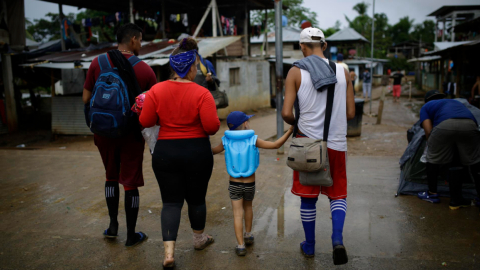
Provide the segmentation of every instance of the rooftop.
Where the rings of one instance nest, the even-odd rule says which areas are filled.
[[[454,11],[465,11],[480,10],[480,5],[454,5],[450,6],[443,6],[435,11],[428,15],[426,16],[433,16],[440,17],[448,14]]]
[[[369,41],[355,30],[351,28],[345,28],[341,30],[326,38],[327,43],[328,42],[365,42],[369,43]]]

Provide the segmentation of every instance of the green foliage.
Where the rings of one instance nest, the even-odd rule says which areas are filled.
[[[33,23],[30,22],[26,23],[26,30],[28,34],[32,37],[32,39],[38,42],[45,41],[55,40],[60,38],[60,22],[58,13],[48,13],[44,16],[51,18],[49,19],[35,19]],[[75,14],[71,13],[65,16],[65,17],[71,20],[75,20]]]
[[[412,38],[410,34],[410,30],[412,29],[414,20],[409,18],[410,17],[406,16],[402,18],[401,17],[400,21],[391,27],[390,34],[392,38],[393,43],[395,43],[395,44],[412,40]]]
[[[421,40],[423,44],[424,43],[427,43],[427,46],[432,46],[434,41],[435,41],[435,22],[431,20],[427,20],[422,23],[423,24],[418,24],[414,26],[414,29],[411,35],[414,40]]]
[[[46,19],[35,19],[33,23],[26,19],[26,33],[27,37],[38,42],[59,39],[61,38],[59,14],[57,13],[50,13],[46,14]],[[76,16],[72,13],[64,16],[69,20],[78,24],[81,24],[82,19],[102,17],[110,14],[111,13],[87,9],[89,10],[79,12]],[[98,26],[91,27],[92,33],[99,32],[101,41],[116,41],[114,28],[101,25]],[[82,31],[78,34],[83,37],[87,34],[82,26]]]
[[[348,22],[350,28],[352,28],[363,36],[367,38],[368,40],[367,36],[371,36],[370,31],[371,33],[371,19],[372,18],[367,15],[367,10],[369,6],[369,4],[364,2],[363,2],[356,4],[353,8],[353,10],[357,11],[359,15],[352,20],[348,17],[345,14],[345,18]]]
[[[302,6],[304,0],[286,0],[282,1],[283,5],[289,7],[281,13],[288,18],[288,25],[299,28],[302,21],[306,20],[311,22],[312,26],[318,26],[317,15],[316,13],[307,8]],[[251,24],[261,24],[265,19],[265,11],[261,10],[256,10],[251,12]],[[267,13],[268,18],[267,22],[267,26],[269,30],[273,30],[275,26],[275,10],[268,10]]]
[[[435,24],[432,20],[427,20],[420,24],[414,25],[414,20],[409,18],[408,16],[401,18],[396,24],[392,25],[389,24],[387,15],[383,13],[376,13],[374,16],[375,20],[374,31],[374,57],[379,58],[385,58],[389,47],[398,43],[415,40],[419,41],[421,37],[423,43],[427,43],[427,47],[431,47],[433,45],[435,30]],[[355,30],[367,39],[371,40],[372,19],[367,15],[368,13],[369,3],[362,2],[355,5],[353,8],[359,15],[352,19],[346,16],[345,17],[349,24],[349,27]],[[370,46],[365,46],[357,52],[359,56],[370,57]]]
[[[366,15],[367,13],[368,8],[370,5],[369,3],[363,2],[359,2],[361,3],[357,3],[352,9],[358,12],[360,16]]]
[[[387,64],[387,68],[389,68],[393,71],[398,70],[403,70],[410,71],[414,70],[414,66],[412,63],[408,63],[406,58],[389,58],[390,62]]]
[[[321,29],[324,33],[325,37],[327,37],[327,38],[340,30],[341,24],[339,20],[337,20],[334,26],[326,29]]]

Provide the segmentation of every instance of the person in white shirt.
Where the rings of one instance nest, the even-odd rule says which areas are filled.
[[[290,70],[286,79],[284,105],[282,111],[282,117],[289,125],[294,125],[296,121],[292,109],[297,98],[300,115],[297,124],[298,128],[297,137],[307,137],[317,139],[322,139],[323,135],[327,95],[327,91],[313,85],[320,85],[322,80],[336,81],[334,92],[333,106],[327,144],[332,179],[334,184],[330,187],[312,186],[304,186],[299,183],[299,172],[294,171],[292,193],[301,197],[301,218],[305,233],[306,240],[300,244],[301,251],[307,258],[315,255],[315,235],[316,203],[321,192],[330,199],[333,229],[332,240],[334,265],[344,264],[348,262],[346,250],[343,244],[343,228],[347,206],[346,202],[347,192],[346,161],[347,141],[346,137],[347,129],[347,120],[355,117],[355,105],[353,89],[348,71],[342,65],[335,65],[335,74],[323,52],[327,49],[327,45],[323,32],[316,28],[305,28],[300,35],[300,44],[302,52],[306,58],[300,60],[307,64],[309,70],[302,69],[294,65]]]

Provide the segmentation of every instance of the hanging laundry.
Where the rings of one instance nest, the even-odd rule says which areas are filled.
[[[185,14],[182,14],[182,22],[185,27],[188,27],[188,17],[187,13],[183,13]]]
[[[171,14],[170,17],[170,21],[175,22],[176,21],[176,17],[178,17],[174,14]]]
[[[122,17],[121,14],[121,12],[117,12],[115,13],[116,21],[116,22],[120,22]]]
[[[69,25],[72,23],[68,21],[69,20],[65,18],[64,20],[63,18],[62,31],[62,36],[65,41],[68,37],[68,31]]]
[[[85,26],[90,27],[92,26],[91,20],[92,19],[88,18],[85,20]]]

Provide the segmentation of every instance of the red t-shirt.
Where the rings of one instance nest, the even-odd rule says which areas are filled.
[[[182,82],[177,82],[168,80],[157,84],[147,92],[140,117],[140,124],[144,127],[151,127],[156,124],[160,125],[160,130],[158,139],[168,140],[173,139],[186,139],[208,137],[208,135],[213,135],[219,130],[220,124],[217,114],[215,102],[213,97],[207,89],[193,82],[188,83]]]
[[[154,72],[150,66],[141,60],[140,62],[133,67],[140,87],[142,91],[148,91],[152,86],[156,84],[156,77]],[[84,89],[91,91],[93,90],[95,83],[98,78],[100,74],[100,66],[98,62],[98,56],[92,62],[89,68],[84,85]],[[128,60],[133,54],[127,54],[123,54]],[[110,64],[113,68],[113,64],[107,53]]]

